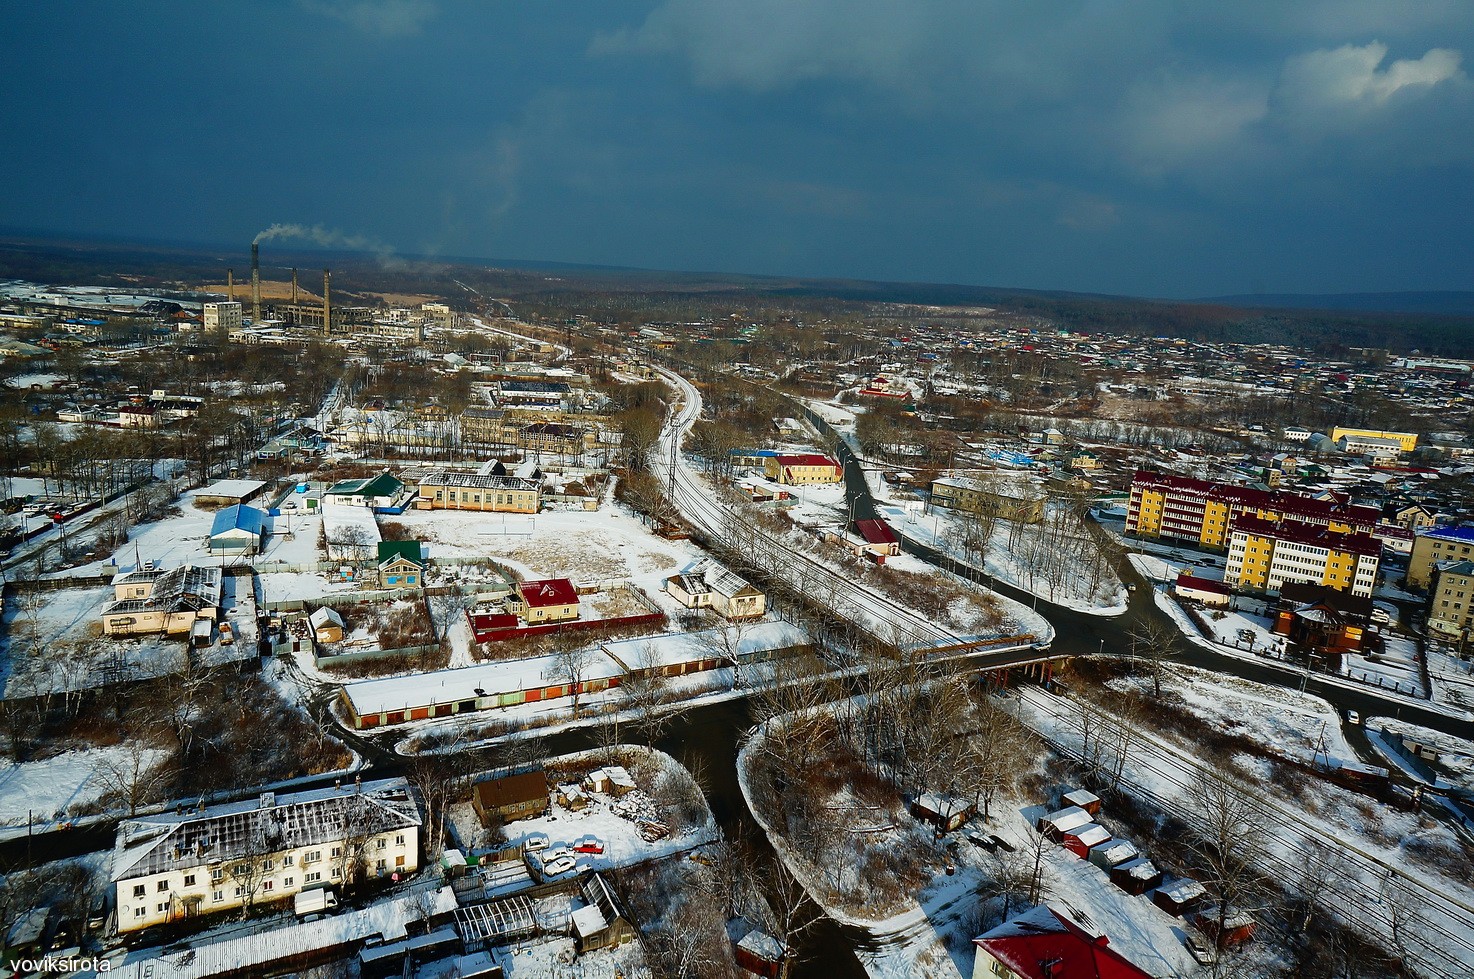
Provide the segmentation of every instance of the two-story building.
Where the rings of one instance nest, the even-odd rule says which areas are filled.
[[[765,474],[780,483],[790,485],[831,484],[840,482],[842,478],[842,466],[827,455],[815,453],[789,454],[781,453],[764,458]]]
[[[319,887],[352,885],[363,878],[415,872],[419,864],[421,813],[405,779],[389,779],[358,785],[311,790],[288,795],[262,794],[258,799],[125,820],[118,828],[111,870],[119,932],[131,932],[189,917],[288,900],[301,891]]]
[[[222,593],[222,574],[218,567],[185,565],[172,569],[144,568],[118,575],[113,580],[115,600],[105,607],[101,615],[103,632],[107,635],[189,634],[199,619],[214,620],[218,617]]]
[[[441,509],[520,513],[537,513],[541,506],[541,480],[505,475],[447,470],[435,470],[420,476],[416,506],[421,509]]]

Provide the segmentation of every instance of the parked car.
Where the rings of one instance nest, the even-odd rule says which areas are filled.
[[[523,844],[525,850],[529,852],[535,852],[547,849],[550,845],[550,840],[546,835],[538,834],[533,834],[526,839]]]
[[[993,842],[994,846],[1008,852],[1015,852],[1016,848],[1013,844],[997,834],[989,834],[989,839]]]
[[[220,637],[220,645],[231,645],[234,641],[234,635],[233,630],[229,622],[225,621],[221,621],[219,625]]]
[[[976,846],[991,852],[996,849],[996,845],[993,841],[990,835],[976,832],[968,832],[965,837]]]
[[[573,851],[577,853],[592,854],[602,854],[605,848],[603,843],[597,839],[591,836],[585,836],[576,841],[572,847]]]
[[[1216,958],[1213,950],[1205,940],[1196,934],[1188,933],[1185,939],[1185,946],[1194,959],[1201,965],[1210,965],[1214,963]]]
[[[558,856],[550,860],[544,861],[541,868],[541,876],[546,880],[561,876],[576,869],[576,861],[572,854]]]

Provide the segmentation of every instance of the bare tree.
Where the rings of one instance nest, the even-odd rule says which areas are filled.
[[[1254,900],[1260,892],[1260,881],[1256,866],[1262,861],[1275,824],[1266,811],[1221,773],[1200,768],[1187,786],[1188,807],[1197,815],[1197,824],[1189,845],[1200,866],[1204,881],[1216,895],[1214,918],[1216,940],[1221,948],[1226,937],[1225,926],[1232,910]]]
[[[561,685],[567,685],[572,699],[572,714],[575,719],[579,716],[580,701],[586,676],[594,661],[593,650],[582,643],[576,633],[558,637],[551,662],[545,671],[543,678]]]
[[[1150,615],[1129,632],[1130,654],[1141,663],[1153,682],[1153,696],[1159,700],[1162,695],[1162,683],[1168,671],[1168,664],[1175,650],[1177,635],[1175,628],[1162,618]]]

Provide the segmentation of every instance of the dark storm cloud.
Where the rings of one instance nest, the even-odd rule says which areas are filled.
[[[13,140],[0,169],[10,189],[3,224],[241,242],[276,221],[391,242],[400,251],[742,271],[938,280],[1165,295],[1470,287],[1474,96],[1466,61],[1474,46],[1474,6],[1442,0],[1246,0],[1235,4],[1129,0],[1020,4],[1003,0],[666,0],[654,3],[483,4],[450,0],[287,0],[261,6],[144,5],[132,10],[13,4],[0,13],[12,45],[13,95],[0,111]]]

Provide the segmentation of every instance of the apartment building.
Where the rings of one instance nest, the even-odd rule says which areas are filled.
[[[1422,590],[1427,588],[1431,582],[1435,568],[1440,564],[1451,561],[1468,560],[1474,557],[1474,526],[1440,527],[1417,534],[1412,545],[1405,585],[1410,589]]]
[[[1043,520],[1045,504],[1044,494],[1037,484],[1014,479],[985,481],[964,477],[941,477],[931,483],[931,503],[940,507],[978,513],[990,513],[1009,520],[1027,523],[1037,523]]]
[[[1427,625],[1431,636],[1453,642],[1466,643],[1474,626],[1474,561],[1462,560],[1435,569],[1428,608]]]
[[[1230,544],[1224,581],[1238,588],[1256,591],[1277,591],[1287,583],[1306,583],[1322,585],[1360,597],[1370,597],[1375,586],[1381,550],[1380,542],[1364,533],[1343,533],[1294,521],[1270,520],[1246,515],[1235,518],[1230,533]]]
[[[1327,494],[1325,498],[1305,496],[1280,490],[1260,490],[1139,469],[1133,480],[1125,531],[1144,537],[1182,540],[1202,547],[1222,550],[1228,547],[1229,528],[1238,517],[1247,516],[1278,522],[1292,522],[1342,533],[1370,534],[1381,519],[1378,508],[1351,504],[1346,494]]]
[[[169,812],[124,821],[118,828],[111,877],[116,893],[118,931],[135,931],[192,916],[282,901],[315,887],[349,884],[364,877],[413,872],[418,866],[421,813],[405,779],[391,779],[332,789],[313,790],[287,795],[263,794],[257,799],[179,813]]]
[[[537,479],[437,469],[420,477],[417,507],[423,509],[449,509],[521,513],[538,513],[541,501],[541,483]]]
[[[1382,450],[1390,443],[1395,444],[1399,453],[1410,453],[1416,448],[1418,439],[1417,434],[1372,430],[1367,430],[1338,426],[1331,431],[1330,439],[1346,452],[1354,454],[1374,452]]]

